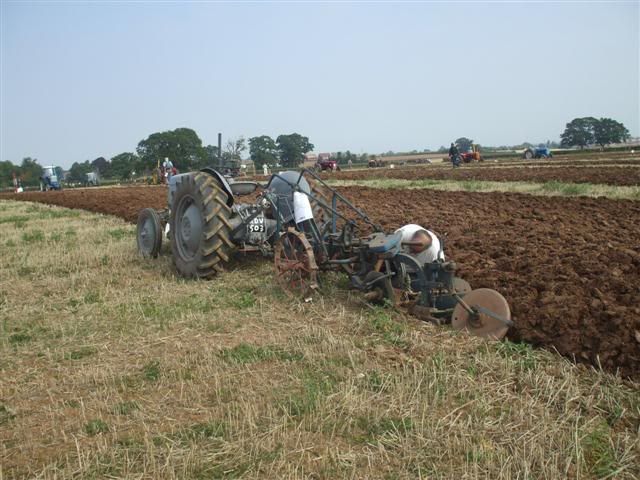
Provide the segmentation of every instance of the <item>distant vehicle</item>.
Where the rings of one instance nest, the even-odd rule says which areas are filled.
[[[484,160],[479,151],[479,146],[474,144],[469,151],[460,154],[461,158],[464,163],[469,163],[473,161],[477,161],[479,162]]]
[[[318,156],[317,161],[314,168],[318,171],[339,171],[340,169],[337,160],[331,158],[331,153],[319,153]]]
[[[523,159],[531,160],[529,159],[551,158],[553,157],[552,153],[550,149],[546,147],[530,147],[525,149],[523,153]]]
[[[100,185],[100,181],[99,176],[97,172],[90,172],[86,174],[85,185],[88,186],[98,186]]]
[[[61,190],[62,188],[58,175],[59,167],[53,166],[43,166],[43,172],[40,178],[40,191],[57,190]]]
[[[374,155],[369,156],[368,167],[370,168],[384,167],[384,163],[383,160]]]

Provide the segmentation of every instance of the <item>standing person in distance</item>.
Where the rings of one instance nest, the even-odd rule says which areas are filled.
[[[449,151],[449,157],[451,161],[454,168],[460,166],[460,161],[459,152],[457,146],[453,143],[452,142]]]

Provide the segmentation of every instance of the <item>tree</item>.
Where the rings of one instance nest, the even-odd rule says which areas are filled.
[[[86,174],[93,171],[93,167],[91,163],[87,160],[81,163],[74,162],[71,167],[68,174],[67,179],[69,182],[73,182],[84,183],[86,180]]]
[[[43,172],[42,166],[38,163],[37,159],[32,159],[31,157],[27,157],[23,159],[23,160],[21,165],[19,169],[19,176],[21,177],[23,185],[39,185],[40,179]]]
[[[457,145],[460,152],[466,152],[472,150],[473,140],[469,139],[465,137],[460,137],[462,138],[458,138],[455,142]]]
[[[162,162],[166,156],[171,160],[175,167],[181,170],[189,170],[207,161],[206,153],[202,145],[202,142],[194,130],[187,128],[177,128],[176,130],[155,133],[150,135],[147,139],[140,141],[137,148],[137,152],[140,158],[142,168],[148,170],[155,168],[158,161]]]
[[[134,154],[129,152],[125,152],[115,156],[111,160],[111,173],[113,177],[125,180],[129,179],[138,166],[140,159]]]
[[[352,163],[357,161],[357,156],[349,151],[348,149],[345,154],[345,158],[344,159],[346,164],[348,164],[350,160]]]
[[[204,147],[204,157],[201,162],[193,166],[194,168],[199,169],[209,166],[210,167],[218,167],[220,163],[219,157],[218,146],[208,145]]]
[[[235,165],[239,167],[242,153],[246,150],[246,142],[245,138],[241,136],[237,139],[229,139],[226,143],[225,148],[222,155],[225,165],[230,166]]]
[[[253,137],[249,139],[249,147],[250,157],[253,162],[255,167],[257,170],[262,169],[265,164],[271,167],[275,166],[278,162],[278,147],[275,142],[271,137],[264,135],[257,137]]]
[[[100,176],[105,177],[109,175],[108,171],[110,166],[109,162],[103,157],[99,157],[91,162],[93,169],[98,172]]]
[[[12,162],[7,160],[8,161],[0,161],[0,189],[4,187],[11,186],[13,185],[13,174],[19,175],[19,169]]]
[[[561,135],[561,144],[563,147],[578,146],[582,148],[594,142],[594,128],[597,121],[594,117],[584,117],[582,118],[577,118],[566,124],[565,130]]]
[[[621,123],[609,118],[601,118],[594,123],[593,134],[595,142],[602,147],[611,143],[618,143],[626,141],[629,137],[629,130]]]
[[[308,137],[301,136],[297,132],[289,135],[279,135],[276,140],[280,154],[280,158],[283,166],[291,168],[297,168],[304,160],[304,154],[314,149],[314,145],[310,143]]]

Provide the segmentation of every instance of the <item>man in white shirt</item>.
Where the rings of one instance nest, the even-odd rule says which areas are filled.
[[[441,243],[437,236],[432,232],[416,224],[408,224],[395,231],[402,233],[402,243],[408,242],[412,245],[403,245],[402,250],[410,254],[415,258],[423,265],[428,263],[432,263],[438,260],[444,261],[445,257],[441,247]]]
[[[168,182],[173,173],[173,165],[171,161],[168,157],[165,157],[165,159],[163,163],[164,174],[168,184]]]

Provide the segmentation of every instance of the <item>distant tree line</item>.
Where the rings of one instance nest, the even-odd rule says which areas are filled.
[[[251,160],[259,171],[264,166],[275,167],[296,168],[304,162],[304,155],[315,148],[308,138],[297,133],[279,135],[275,140],[267,135],[256,136],[247,140],[243,137],[228,140],[221,153],[214,145],[204,145],[195,131],[189,128],[178,128],[174,130],[153,133],[138,143],[135,152],[123,152],[108,160],[101,156],[92,161],[74,162],[67,175],[66,182],[84,182],[88,172],[97,172],[101,177],[126,180],[137,174],[148,174],[166,158],[170,159],[176,168],[181,171],[197,170],[206,166],[239,166],[241,157],[248,147]],[[609,144],[623,142],[629,138],[629,132],[623,124],[609,118],[584,117],[575,119],[568,123],[561,137],[561,144],[549,140],[544,144],[538,144],[551,148],[596,145],[603,147]],[[0,185],[5,186],[11,185],[13,174],[20,177],[24,186],[37,186],[42,172],[42,167],[35,158],[27,157],[18,166],[9,161],[0,161]],[[367,162],[370,156],[366,153],[356,155],[348,150],[336,152],[333,156],[340,164]],[[469,151],[474,144],[474,140],[465,137],[454,140],[460,151]],[[482,151],[529,148],[535,145],[525,142],[517,146],[482,147]],[[390,151],[382,155],[418,154],[417,149],[410,152],[395,153]],[[446,153],[449,147],[441,146],[437,153]],[[422,153],[429,153],[430,149],[424,149]]]
[[[567,123],[564,131],[561,135],[561,146],[566,147],[576,146],[583,148],[589,145],[598,145],[602,148],[609,144],[625,142],[629,137],[629,131],[621,122],[608,118],[582,117],[584,118],[575,118],[571,122]]]
[[[39,185],[39,180],[42,173],[42,167],[37,160],[30,157],[27,157],[23,159],[21,164],[15,165],[10,161],[0,161],[0,186],[11,186],[12,184],[14,174],[21,179],[23,186],[35,186]]]
[[[304,155],[315,147],[310,143],[308,138],[297,133],[286,135],[279,135],[275,141],[266,135],[250,138],[248,142],[244,137],[228,140],[220,153],[217,146],[205,145],[194,130],[187,128],[178,128],[174,130],[153,133],[139,142],[134,152],[125,152],[115,155],[110,159],[100,156],[92,161],[74,162],[66,175],[66,182],[82,183],[86,181],[86,173],[97,172],[101,178],[110,179],[127,180],[135,175],[148,174],[167,158],[171,160],[174,166],[180,171],[196,170],[208,166],[239,167],[242,155],[249,147],[251,158],[259,169],[264,164],[272,166],[298,167],[304,160]],[[0,186],[11,186],[13,174],[20,177],[24,186],[38,186],[43,167],[36,160],[29,157],[24,159],[20,165],[14,165],[10,160],[0,162]]]
[[[272,168],[278,166],[289,168],[296,168],[304,162],[304,155],[314,149],[314,145],[310,143],[309,138],[296,133],[285,135],[279,135],[275,141],[270,137],[266,135],[249,138],[249,147],[250,157],[257,170],[262,169],[264,164]]]

